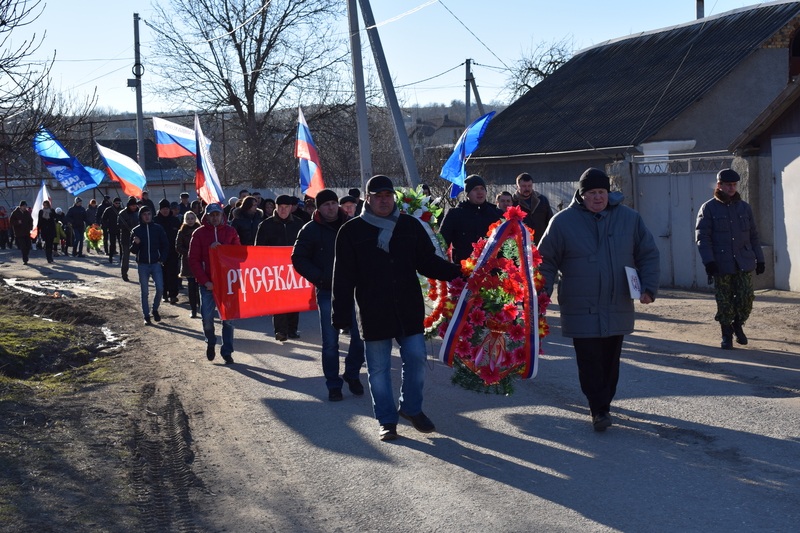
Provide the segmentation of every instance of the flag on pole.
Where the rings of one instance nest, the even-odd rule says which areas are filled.
[[[188,156],[195,157],[197,150],[197,144],[194,130],[157,117],[153,117],[153,121],[158,158],[174,158]],[[210,147],[211,141],[205,138],[205,141]]]
[[[301,108],[298,106],[298,125],[295,152],[295,156],[299,158],[300,178],[300,187],[303,194],[313,197],[320,191],[325,188],[318,154]]]
[[[47,189],[45,180],[41,180],[41,186],[34,203],[32,213],[34,221],[34,226],[29,236],[35,240],[38,234],[39,212],[43,207],[43,202],[46,201],[50,202],[52,208],[52,200],[49,192]],[[51,215],[52,217],[55,211]]]
[[[453,183],[450,198],[456,198],[460,192],[464,190],[464,182],[467,176],[465,166],[467,160],[474,151],[478,148],[480,140],[489,122],[496,112],[494,111],[480,117],[470,124],[462,134],[457,143],[453,152],[444,165],[441,172],[440,177]]]
[[[135,197],[141,198],[143,190],[146,184],[146,178],[145,174],[141,168],[134,160],[127,156],[96,143],[97,148],[107,167],[110,176],[112,180],[120,183],[124,194]]]
[[[55,179],[72,195],[77,195],[100,184],[105,176],[101,170],[83,166],[77,159],[71,156],[61,144],[54,137],[51,132],[42,126],[35,135],[33,141],[33,147],[35,151],[41,158],[46,168]]]
[[[195,114],[195,139],[196,145],[199,149],[196,155],[197,162],[196,181],[196,189],[198,196],[208,204],[215,203],[223,204],[224,200],[224,195],[214,166],[210,154],[208,144],[199,142],[201,138],[205,140],[197,114]]]

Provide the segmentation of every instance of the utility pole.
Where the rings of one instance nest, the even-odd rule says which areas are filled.
[[[139,25],[139,17],[138,13],[133,13],[134,27],[134,33],[135,61],[132,72],[136,79],[128,79],[127,87],[135,87],[136,93],[137,117],[137,157],[140,167],[146,171],[145,158],[144,133],[142,103],[142,92],[141,79],[145,69],[141,63],[140,54]]]
[[[465,97],[466,106],[465,125],[467,126],[471,123],[470,102],[470,87],[474,95],[477,106],[478,106],[479,116],[485,115],[485,111],[478,91],[474,76],[471,70],[471,59],[466,59],[466,99]]]
[[[355,81],[355,91],[356,113],[361,176],[360,174],[361,189],[366,191],[366,182],[373,174],[371,158],[371,148],[368,127],[368,119],[365,95],[365,85],[363,72],[362,53],[356,0],[348,0],[347,4],[352,67]]]
[[[470,88],[471,66],[471,59],[466,59],[465,62],[466,67],[465,86],[466,89],[465,94],[465,126],[468,126],[470,123],[470,106],[471,108],[470,99],[470,94],[471,86]]]
[[[369,0],[359,0],[360,5],[381,83],[386,101],[390,109],[390,115],[395,135],[408,183],[412,188],[416,188],[420,182],[419,176],[396,96],[378,32],[375,23]]]

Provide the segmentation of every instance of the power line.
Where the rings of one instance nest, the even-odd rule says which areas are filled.
[[[471,34],[496,58],[509,70],[511,70],[500,57],[496,54],[468,27],[464,23],[440,0],[439,2],[459,23]]]
[[[395,88],[401,88],[406,87],[417,84],[437,78],[446,74],[464,65],[466,63],[464,62],[443,72],[425,79],[410,83],[395,86]]]

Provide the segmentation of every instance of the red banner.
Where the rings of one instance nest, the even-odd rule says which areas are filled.
[[[317,309],[313,286],[304,278],[294,271],[291,259],[292,247],[273,247],[224,245],[210,250],[211,278],[214,286],[213,293],[217,307],[223,320],[235,319]]]

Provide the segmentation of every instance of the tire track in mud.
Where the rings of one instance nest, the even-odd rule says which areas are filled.
[[[187,416],[180,400],[174,389],[165,397],[157,395],[155,385],[151,383],[142,388],[142,416],[134,423],[135,459],[133,479],[145,531],[163,533],[196,533],[204,530],[195,523],[189,492],[192,487],[203,487],[191,468],[194,456],[191,446],[191,437]]]

